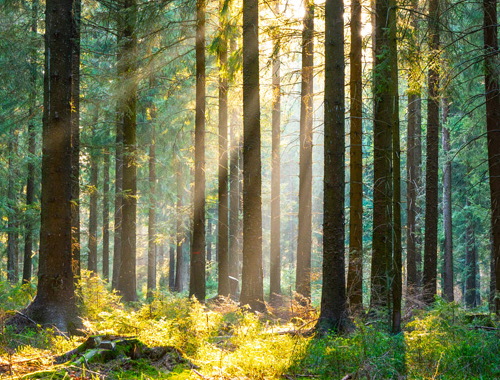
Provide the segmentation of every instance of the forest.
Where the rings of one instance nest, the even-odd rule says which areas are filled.
[[[497,0],[0,0],[0,378],[14,379],[500,379],[500,69]]]

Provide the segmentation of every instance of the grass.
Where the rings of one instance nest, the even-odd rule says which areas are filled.
[[[285,333],[295,331],[305,324],[313,325],[316,314],[311,309],[293,318],[280,319],[277,314],[256,315],[246,311],[230,301],[220,304],[203,305],[166,292],[157,292],[152,303],[133,308],[127,308],[120,304],[118,296],[108,291],[101,281],[84,277],[79,287],[86,334],[103,333],[136,336],[148,346],[172,346],[182,352],[187,362],[165,359],[155,362],[150,360],[122,358],[106,363],[96,363],[84,369],[53,366],[53,357],[76,347],[85,337],[63,337],[49,330],[37,333],[27,332],[20,334],[4,329],[0,342],[0,370],[3,378],[15,378],[38,371],[30,378],[99,379],[301,379],[309,378],[341,379],[348,375],[355,379],[500,379],[500,336],[497,323],[487,315],[481,318],[474,318],[456,304],[448,304],[438,300],[433,309],[417,311],[405,324],[403,334],[390,335],[383,324],[373,324],[356,319],[354,331],[346,336],[333,335],[317,337]],[[7,306],[16,306],[14,294]],[[5,308],[1,311],[5,317],[9,314]]]

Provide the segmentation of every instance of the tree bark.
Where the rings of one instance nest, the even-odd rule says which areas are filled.
[[[470,207],[471,207],[469,199],[466,198],[467,219],[466,236],[466,249],[465,272],[465,303],[468,308],[473,308],[477,306],[476,301],[476,293],[477,289],[476,284],[476,252],[473,222]]]
[[[175,288],[175,256],[176,252],[175,247],[175,240],[174,243],[169,244],[169,292],[173,292]]]
[[[230,294],[235,296],[238,292],[240,245],[239,232],[240,234],[239,221],[240,202],[239,160],[239,140],[237,137],[238,121],[237,110],[233,109],[231,113],[231,143],[230,166],[230,176],[229,183],[230,187],[229,202],[229,265],[230,287]]]
[[[205,284],[205,0],[197,0],[196,49],[196,110],[195,133],[195,166],[194,199],[193,228],[191,247],[190,279],[189,296],[195,296],[200,302],[204,302],[206,293]]]
[[[280,41],[279,37],[275,35],[273,54],[272,77],[273,100],[272,101],[272,148],[271,157],[272,161],[271,176],[271,224],[270,247],[270,301],[272,305],[277,306],[280,304],[281,297],[281,237],[280,214],[280,178],[281,168],[280,151],[281,119],[281,86],[280,67],[281,63],[280,58]],[[274,12],[279,15],[279,1],[274,1]]]
[[[259,15],[258,0],[243,0],[243,7],[243,255],[242,284],[240,301],[242,305],[249,305],[252,310],[261,311],[265,309],[263,291],[262,235],[261,192],[261,146],[259,80],[259,44],[258,21]]]
[[[117,108],[116,132],[115,145],[115,179],[114,220],[114,241],[113,262],[112,287],[116,291],[121,263],[122,238],[123,196],[122,194],[123,188],[123,116],[118,106]]]
[[[73,7],[72,40],[72,50],[71,54],[72,60],[72,71],[71,76],[72,80],[71,87],[71,142],[72,146],[71,165],[72,180],[71,189],[72,201],[71,220],[72,242],[71,249],[73,258],[73,262],[72,266],[74,274],[79,278],[81,274],[81,263],[80,220],[80,130],[80,122],[79,124],[80,115],[80,48],[81,0],[73,0]]]
[[[325,172],[324,177],[324,211],[323,234],[323,284],[320,316],[318,322],[318,328],[325,330],[334,329],[338,331],[344,330],[347,324],[346,297],[345,288],[344,227],[345,219],[344,215],[345,189],[345,140],[344,101],[344,44],[343,1],[326,0],[325,7],[325,92],[324,107],[325,111],[324,163]]]
[[[123,16],[121,30],[123,43],[120,47],[121,53],[121,59],[119,63],[119,76],[127,87],[127,91],[122,100],[121,112],[123,112],[123,178],[122,217],[122,237],[121,246],[120,265],[117,282],[117,290],[124,302],[130,302],[137,301],[136,284],[136,222],[137,200],[137,157],[136,136],[137,124],[136,119],[137,85],[135,75],[136,71],[137,47],[136,25],[137,11],[137,0],[124,0],[123,7]]]
[[[156,288],[156,282],[157,260],[156,255],[157,251],[156,236],[156,154],[155,133],[156,111],[154,103],[152,101],[150,107],[151,124],[151,139],[149,149],[149,199],[148,222],[148,260],[147,283],[147,299],[151,299]]]
[[[47,0],[46,5],[46,19],[45,23],[46,33],[43,136],[40,250],[37,295],[24,313],[41,325],[55,325],[60,331],[67,332],[75,329],[77,311],[74,290],[74,278],[72,270],[71,228],[72,170],[71,162],[72,152],[72,102],[72,68],[73,8],[73,1],[59,0]]]
[[[363,183],[362,136],[362,124],[363,120],[362,107],[362,39],[361,32],[362,26],[361,22],[362,8],[359,0],[353,0],[351,7],[351,42],[350,65],[350,145],[350,206],[349,229],[349,262],[347,282],[347,290],[349,306],[353,312],[360,312],[363,307]]]
[[[219,48],[218,52],[219,58],[219,153],[218,180],[218,196],[219,200],[218,209],[218,247],[217,251],[218,259],[218,296],[227,296],[230,294],[229,277],[229,249],[228,196],[228,104],[227,53],[227,27],[229,12],[227,5],[227,0],[220,0],[220,17],[219,21],[220,35]]]
[[[446,98],[443,98],[443,109],[442,120],[443,124],[442,129],[442,139],[443,151],[445,158],[445,162],[443,170],[443,228],[445,237],[444,250],[444,284],[443,295],[445,300],[449,302],[454,302],[454,294],[453,287],[454,283],[453,264],[453,246],[452,223],[452,182],[450,149],[450,131],[446,126],[449,108],[449,105]]]
[[[109,281],[109,241],[110,236],[109,231],[109,184],[110,154],[107,146],[103,151],[104,156],[103,171],[103,195],[102,199],[103,207],[102,221],[103,219],[102,234],[103,245],[102,252],[102,259],[103,261],[102,266],[103,278],[107,281]]]
[[[312,142],[313,110],[313,94],[314,44],[314,0],[304,0],[305,13],[303,21],[302,42],[302,71],[301,94],[300,129],[299,200],[297,252],[296,281],[296,292],[309,301],[311,297],[311,249],[312,227],[312,152],[313,146]]]
[[[484,20],[485,72],[486,121],[487,126],[488,158],[490,190],[492,217],[491,227],[493,239],[493,251],[496,287],[495,292],[495,307],[497,315],[500,315],[500,298],[498,295],[500,291],[500,109],[498,65],[497,12],[496,8],[497,4],[496,0],[483,0]]]
[[[176,213],[177,217],[176,224],[176,266],[175,277],[174,292],[181,292],[183,289],[183,271],[182,271],[184,263],[183,254],[183,244],[185,236],[183,221],[183,179],[182,164],[181,159],[177,153],[176,160],[176,178],[177,192]]]
[[[439,13],[439,0],[430,0],[429,5],[429,48],[431,56],[431,60],[428,72],[428,87],[429,91],[427,107],[427,140],[426,179],[425,202],[426,206],[425,213],[424,261],[423,284],[423,299],[426,304],[432,304],[437,291],[437,259],[438,203],[439,125]]]

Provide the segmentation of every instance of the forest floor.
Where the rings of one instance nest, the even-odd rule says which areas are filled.
[[[388,332],[386,315],[370,320],[354,319],[355,329],[347,335],[315,336],[307,333],[317,320],[317,310],[286,300],[283,307],[261,314],[247,312],[232,301],[200,303],[159,291],[151,303],[124,307],[116,294],[109,292],[99,279],[86,279],[79,286],[85,329],[80,336],[68,336],[52,330],[15,332],[3,326],[3,322],[19,304],[30,300],[32,290],[20,287],[11,291],[9,296],[0,296],[0,320],[3,333],[0,338],[0,378],[5,379],[233,379],[480,379],[500,379],[500,325],[486,313],[465,311],[457,304],[448,304],[438,300],[432,309],[407,309],[403,332],[395,336]]]

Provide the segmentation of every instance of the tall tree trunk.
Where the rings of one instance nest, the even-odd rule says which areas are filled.
[[[362,38],[361,33],[362,25],[361,21],[362,9],[360,0],[353,0],[351,6],[351,21],[350,25],[351,33],[350,72],[350,184],[350,207],[349,230],[349,262],[347,282],[347,290],[349,306],[353,312],[361,311],[363,303],[363,180],[362,139],[362,90]]]
[[[102,239],[103,243],[102,254],[102,266],[103,278],[107,281],[109,281],[109,245],[110,241],[109,226],[109,184],[110,154],[107,146],[103,151],[104,158],[103,169],[103,194],[102,201],[103,205],[102,224],[103,222],[102,231]]]
[[[123,117],[119,107],[117,107],[116,133],[115,146],[115,176],[114,223],[114,240],[113,263],[112,284],[112,288],[116,290],[117,286],[121,262],[122,238],[122,220],[123,212],[122,208],[123,202],[123,196],[122,194],[123,186]]]
[[[314,0],[304,0],[305,13],[303,21],[302,44],[302,71],[301,94],[300,131],[300,147],[299,202],[298,225],[297,257],[296,276],[296,292],[305,298],[310,300],[311,294],[311,248],[312,226],[312,152],[313,146],[312,141],[313,133],[312,129],[313,121],[313,73],[314,63],[313,59],[314,17]]]
[[[495,308],[497,315],[500,314],[500,297],[498,297],[500,290],[500,104],[499,91],[498,66],[497,9],[496,8],[497,4],[496,0],[483,0],[484,20],[485,73],[486,120],[487,128],[488,154],[489,178],[492,215],[492,226],[494,267],[496,286]]]
[[[195,134],[195,167],[194,198],[193,231],[191,245],[190,282],[189,292],[190,296],[195,296],[200,302],[204,302],[206,294],[205,273],[205,0],[197,0],[196,48],[196,111]]]
[[[326,0],[325,7],[325,110],[324,166],[325,170],[324,179],[323,266],[323,285],[321,301],[321,309],[318,324],[321,329],[328,330],[332,329],[341,330],[345,328],[347,318],[345,284],[344,231],[345,173],[345,140],[344,101],[344,44],[343,1]]]
[[[72,82],[72,66],[73,10],[73,1],[59,0],[47,0],[46,7],[45,33],[46,37],[44,98],[42,178],[40,248],[37,295],[25,311],[26,315],[41,325],[53,325],[63,332],[75,330],[77,321],[74,288],[74,278],[72,270],[71,229],[72,168],[71,164],[72,150]]]
[[[80,252],[81,248],[80,237],[80,144],[80,126],[79,122],[80,116],[80,48],[81,0],[73,0],[72,46],[71,59],[72,57],[71,90],[71,138],[72,142],[71,169],[72,176],[71,193],[72,199],[71,222],[72,240],[71,249],[73,260],[72,268],[75,275],[80,277],[81,271],[81,263]]]
[[[259,74],[259,56],[258,21],[259,15],[258,0],[243,0],[243,7],[243,255],[242,284],[240,301],[242,305],[248,304],[252,310],[264,311],[262,247],[261,178],[261,142],[260,119]]]
[[[95,146],[96,142],[96,132],[98,120],[98,113],[99,111],[97,106],[95,106],[95,111],[92,127],[92,135],[90,159],[90,177],[89,196],[90,200],[89,205],[89,212],[88,247],[89,252],[88,255],[88,264],[87,268],[93,275],[97,275],[97,229],[98,219],[97,214],[98,188],[98,173],[97,150]]]
[[[430,304],[434,301],[434,297],[437,291],[437,259],[438,203],[439,126],[439,30],[439,0],[430,0],[429,5],[429,47],[431,60],[428,72],[428,89],[429,93],[427,107],[427,140],[426,179],[425,202],[426,206],[425,213],[424,261],[423,284],[423,299],[425,303]]]
[[[227,0],[219,0],[220,8],[220,17],[219,21],[220,35],[219,48],[218,52],[219,56],[219,139],[218,193],[219,200],[218,209],[218,247],[217,251],[218,259],[218,273],[219,277],[218,286],[218,296],[227,296],[230,294],[229,277],[229,250],[228,197],[228,90],[227,67],[227,26],[229,13]]]
[[[11,211],[9,212],[8,219],[7,260],[7,275],[8,281],[12,284],[16,284],[18,281],[18,249],[17,245],[18,241],[18,209],[15,183],[17,176],[17,138],[14,125],[11,125],[8,140],[8,204]]]
[[[137,201],[137,167],[136,136],[137,124],[136,120],[137,86],[135,75],[136,71],[137,47],[136,23],[137,13],[137,0],[124,0],[123,7],[123,17],[121,29],[123,43],[120,47],[121,53],[121,59],[119,63],[119,76],[128,89],[122,100],[123,124],[123,191],[124,195],[122,199],[122,237],[121,246],[120,265],[117,282],[117,289],[124,302],[137,301],[136,284],[136,223]]]
[[[477,306],[476,301],[476,252],[473,222],[470,207],[470,202],[468,198],[466,198],[466,207],[468,215],[466,230],[466,249],[465,272],[465,303],[468,308],[473,308]]]
[[[183,280],[184,278],[182,269],[184,264],[183,251],[183,244],[185,236],[183,217],[183,176],[181,159],[178,154],[176,157],[176,180],[177,192],[176,213],[177,217],[176,224],[176,266],[175,277],[174,292],[181,292],[183,289]],[[181,136],[179,138],[181,141]]]
[[[454,283],[453,276],[453,246],[452,223],[452,192],[451,188],[452,184],[450,148],[450,131],[446,126],[449,108],[449,105],[446,98],[443,98],[442,131],[442,139],[443,151],[445,158],[445,162],[443,172],[443,228],[445,237],[444,250],[444,286],[443,293],[444,299],[450,302],[454,302],[454,296],[453,287]]]
[[[280,183],[281,163],[280,156],[281,112],[281,86],[280,67],[281,63],[280,58],[280,42],[279,37],[275,35],[273,52],[272,79],[273,98],[272,103],[272,150],[271,157],[272,161],[271,178],[271,224],[270,247],[270,301],[272,305],[277,306],[280,304],[281,296],[281,238],[280,213]],[[279,15],[279,1],[274,0],[274,12]]]
[[[153,294],[156,289],[156,284],[157,260],[156,255],[157,251],[156,236],[156,153],[155,134],[156,112],[154,103],[152,102],[150,110],[151,120],[151,140],[149,148],[149,186],[150,190],[149,195],[148,226],[148,260],[147,283],[147,299],[153,298]]]
[[[390,50],[390,35],[389,30],[391,21],[389,0],[375,0],[375,12],[374,71],[373,78],[374,86],[373,90],[374,96],[374,120],[373,124],[374,142],[374,159],[373,218],[372,258],[371,279],[371,298],[370,302],[372,308],[390,307],[390,279],[392,262],[393,232],[392,208],[393,194],[392,164],[393,158],[393,95],[391,89],[391,74],[393,62]]]
[[[173,292],[175,288],[175,256],[176,252],[175,247],[176,247],[175,243],[175,239],[174,242],[169,244],[169,292]]]
[[[401,163],[399,108],[398,64],[397,35],[397,10],[398,4],[397,0],[390,0],[389,27],[389,45],[391,65],[391,92],[393,108],[392,115],[393,175],[393,223],[393,246],[392,275],[392,332],[398,334],[401,330],[402,280],[402,232],[401,209]]]
[[[239,228],[240,194],[239,189],[240,185],[239,176],[239,142],[237,137],[238,121],[237,111],[235,107],[231,113],[231,143],[230,166],[230,176],[229,183],[230,187],[229,202],[230,200],[229,209],[229,265],[230,287],[230,294],[234,296],[238,293],[239,265],[240,248],[239,239]]]
[[[38,23],[38,0],[33,0],[32,5],[31,32],[32,36],[32,47],[30,55],[30,82],[31,86],[29,98],[29,108],[28,112],[30,119],[34,117],[36,104],[37,88],[37,50],[35,42],[38,35],[37,29]],[[34,198],[35,168],[33,163],[33,159],[36,153],[36,135],[34,122],[30,121],[28,125],[28,152],[30,159],[27,166],[26,199],[26,206],[28,210],[33,206]],[[28,216],[25,227],[25,239],[22,283],[28,283],[31,281],[32,274],[33,226],[31,218]]]

